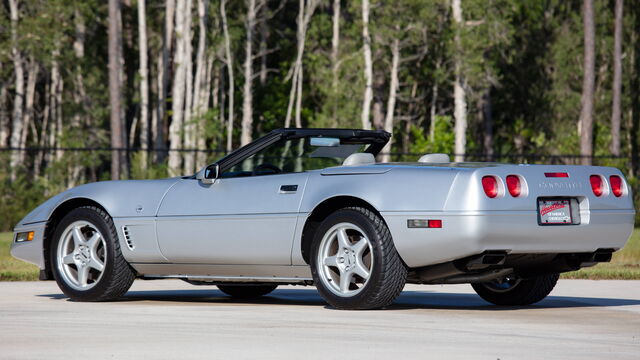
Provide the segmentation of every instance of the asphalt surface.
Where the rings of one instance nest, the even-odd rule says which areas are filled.
[[[106,303],[77,303],[63,296],[54,282],[0,282],[0,359],[182,359],[186,358],[231,359],[399,359],[433,358],[444,359],[640,359],[640,281],[609,281],[561,280],[548,298],[533,307],[508,308],[489,305],[474,294],[469,285],[425,286],[408,285],[393,306],[379,311],[338,311],[326,305],[313,287],[283,287],[258,301],[236,301],[228,298],[214,287],[193,286],[178,280],[138,281],[121,301]]]

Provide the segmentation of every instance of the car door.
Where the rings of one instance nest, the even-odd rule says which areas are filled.
[[[206,184],[195,179],[183,179],[168,191],[159,209],[157,220],[157,231],[158,241],[163,255],[174,263],[229,264],[274,265],[290,265],[290,252],[297,223],[297,216],[309,173],[292,173],[217,179],[213,184]]]

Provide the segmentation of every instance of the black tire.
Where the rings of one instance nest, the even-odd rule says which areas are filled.
[[[314,236],[310,256],[311,269],[314,282],[321,296],[332,306],[339,309],[361,310],[383,308],[393,303],[403,289],[407,278],[407,269],[396,250],[389,230],[384,221],[376,214],[368,209],[360,207],[352,207],[339,210],[328,216],[319,226]],[[319,276],[324,276],[321,267],[319,255],[321,243],[327,232],[337,225],[342,223],[352,224],[363,230],[371,245],[371,250],[368,255],[373,259],[369,277],[357,294],[349,296],[337,296]]]
[[[269,294],[277,288],[277,285],[266,284],[256,285],[244,284],[242,285],[217,285],[218,289],[230,296],[234,298],[242,299],[246,299],[257,298]]]
[[[132,284],[136,276],[135,272],[125,260],[120,249],[116,229],[110,216],[102,209],[91,206],[85,206],[70,211],[61,221],[56,228],[52,240],[50,255],[50,259],[55,280],[64,294],[73,300],[91,302],[115,300],[124,295]],[[67,281],[61,272],[60,259],[58,259],[58,246],[65,230],[73,223],[79,221],[87,222],[97,229],[104,238],[104,246],[103,251],[105,255],[104,268],[101,275],[89,289],[85,290],[73,288]]]
[[[485,300],[496,305],[507,306],[521,306],[534,304],[542,300],[548,296],[555,286],[559,278],[559,274],[551,274],[523,279],[517,279],[513,285],[505,289],[497,290],[495,283],[476,283],[471,285],[477,294]]]

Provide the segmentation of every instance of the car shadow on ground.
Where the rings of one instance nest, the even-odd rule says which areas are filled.
[[[385,309],[392,310],[429,309],[448,310],[509,310],[555,308],[606,307],[640,305],[640,299],[626,299],[585,297],[551,296],[536,304],[529,306],[506,307],[489,304],[475,294],[461,293],[439,293],[435,291],[403,291],[393,304]],[[125,296],[114,302],[145,302],[145,304],[154,303],[186,303],[219,304],[230,305],[234,304],[243,305],[282,305],[323,306],[332,310],[321,297],[315,289],[279,289],[268,295],[257,299],[234,299],[215,289],[168,290],[129,291]],[[61,300],[69,300],[64,294],[43,294],[38,296]]]

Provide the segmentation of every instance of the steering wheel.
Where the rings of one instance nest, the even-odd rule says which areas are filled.
[[[263,170],[269,170],[275,174],[281,173],[282,171],[281,169],[274,165],[269,163],[263,163],[255,167],[252,173],[253,176],[260,175],[262,169]],[[261,175],[265,175],[264,173]]]

